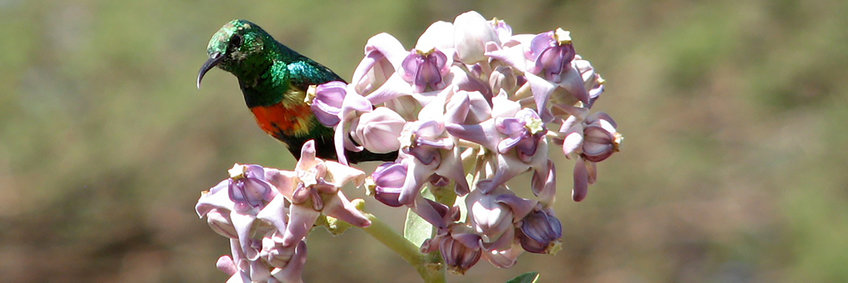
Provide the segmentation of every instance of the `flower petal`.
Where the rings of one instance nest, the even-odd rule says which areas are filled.
[[[402,161],[407,167],[407,175],[399,197],[399,202],[403,204],[411,204],[419,193],[421,187],[427,180],[430,175],[432,175],[435,165],[427,165],[418,161],[418,159],[411,156],[406,156]]]
[[[326,168],[326,175],[324,176],[324,180],[336,187],[341,187],[349,181],[353,182],[356,187],[360,186],[364,183],[365,177],[365,172],[355,168],[331,161],[327,161],[323,163]]]
[[[492,151],[498,150],[498,146],[500,134],[498,132],[495,126],[495,122],[491,119],[478,124],[465,125],[455,124],[447,124],[446,129],[450,134],[456,137],[477,143]]]
[[[201,218],[214,209],[220,208],[228,210],[234,210],[234,202],[230,199],[228,191],[229,183],[230,179],[224,179],[208,191],[202,192],[197,204],[195,208],[198,215]]]
[[[285,267],[276,269],[272,271],[271,275],[278,280],[284,283],[302,283],[302,273],[307,257],[307,246],[305,242],[301,241],[296,246],[294,254]]]
[[[574,201],[578,202],[583,200],[586,196],[588,191],[588,187],[589,181],[588,172],[585,164],[582,158],[577,158],[575,166],[573,172],[573,179],[574,185],[572,193],[572,197]]]
[[[469,11],[456,17],[454,21],[455,30],[454,35],[454,40],[456,47],[457,56],[463,63],[472,64],[482,61],[489,59],[484,56],[486,42],[494,42],[500,45],[500,40],[492,25],[481,15],[474,11]]]
[[[555,199],[556,191],[556,170],[553,161],[548,160],[546,170],[534,170],[531,183],[532,190],[535,196],[539,198],[540,202],[546,206],[552,206]]]
[[[352,225],[359,227],[366,227],[371,225],[371,221],[358,210],[344,195],[340,190],[338,193],[330,196],[329,198],[324,197],[324,207],[323,212],[324,214],[344,221]]]
[[[470,190],[467,182],[458,146],[446,152],[442,151],[442,157],[438,168],[434,171],[435,173],[448,178],[454,180],[455,184],[455,191],[457,195],[462,196],[468,194]]]
[[[399,114],[385,107],[378,107],[372,111],[362,114],[357,122],[352,126],[354,129],[352,138],[368,150],[375,153],[387,153],[399,150],[400,145],[398,138],[406,122]]]
[[[454,49],[454,40],[453,36],[454,32],[454,25],[451,23],[443,21],[437,21],[430,25],[422,34],[419,38],[414,49],[421,50],[430,50],[434,49],[445,50]]]
[[[280,196],[276,197],[270,202],[257,214],[256,218],[265,221],[269,223],[275,227],[277,231],[282,232],[286,230],[286,221],[288,209],[285,205],[284,197]]]
[[[320,215],[320,212],[315,210],[308,206],[298,205],[292,205],[290,208],[290,218],[283,237],[283,245],[288,246],[298,242],[305,238],[317,219]]]
[[[527,80],[532,92],[537,109],[536,109],[543,121],[547,123],[553,120],[553,116],[547,106],[549,100],[551,95],[557,87],[557,85],[535,75],[529,73],[525,73]]]
[[[344,98],[346,95],[346,83],[339,81],[333,81],[316,86],[315,91],[315,98],[312,100],[311,109],[320,123],[326,126],[331,127],[339,123],[339,115]]]

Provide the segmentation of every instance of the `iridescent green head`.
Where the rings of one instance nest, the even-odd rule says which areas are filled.
[[[222,69],[237,75],[241,67],[249,68],[252,62],[261,62],[263,59],[263,50],[273,47],[273,40],[262,28],[251,22],[244,20],[237,19],[229,22],[213,35],[208,45],[207,50],[209,58],[200,69],[197,79],[197,84],[198,88],[203,77],[207,71],[216,66]]]

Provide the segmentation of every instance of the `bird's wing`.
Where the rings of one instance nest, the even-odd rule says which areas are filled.
[[[311,85],[317,85],[332,81],[345,81],[328,68],[318,63],[307,58],[306,59],[297,62],[288,64],[289,77],[291,85],[299,89],[304,91]]]

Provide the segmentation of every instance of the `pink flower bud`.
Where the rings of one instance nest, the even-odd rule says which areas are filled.
[[[463,63],[472,64],[489,59],[484,55],[486,42],[494,42],[499,45],[500,41],[492,25],[478,13],[474,11],[469,11],[456,17],[454,24],[454,40],[457,56]]]
[[[354,130],[352,134],[353,139],[368,150],[375,153],[385,153],[399,150],[400,145],[398,138],[406,122],[399,114],[385,107],[378,107],[373,111],[362,114],[359,119],[352,127]]]

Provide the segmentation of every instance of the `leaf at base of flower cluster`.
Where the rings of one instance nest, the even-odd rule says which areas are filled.
[[[509,280],[505,282],[507,283],[533,283],[538,282],[538,280],[540,276],[538,272],[528,272],[517,276]]]
[[[404,229],[403,234],[405,238],[417,246],[420,247],[425,241],[433,236],[433,225],[428,222],[410,209],[408,209],[406,219],[404,225]]]

